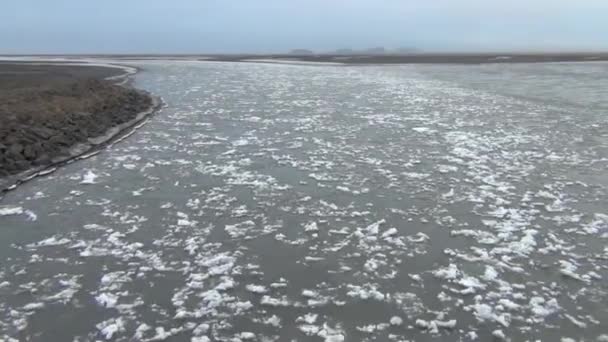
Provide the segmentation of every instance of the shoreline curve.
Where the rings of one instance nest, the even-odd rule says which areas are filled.
[[[33,179],[53,173],[60,167],[80,160],[89,158],[122,141],[133,134],[149,120],[151,116],[163,107],[165,103],[161,97],[154,95],[147,91],[130,86],[133,76],[140,72],[140,68],[120,64],[79,61],[72,60],[59,62],[55,60],[19,59],[12,59],[7,62],[30,62],[35,65],[54,65],[91,66],[120,69],[125,72],[121,74],[102,78],[108,81],[114,81],[116,85],[129,88],[151,99],[151,103],[149,107],[135,115],[133,119],[118,125],[110,127],[102,135],[88,138],[86,142],[78,143],[68,148],[66,155],[53,158],[51,163],[31,168],[15,174],[0,178],[0,202],[5,194],[15,189],[19,186]]]

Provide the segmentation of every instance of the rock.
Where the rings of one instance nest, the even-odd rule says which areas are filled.
[[[19,136],[20,134],[15,131],[11,131],[5,138],[4,140],[6,145],[9,146],[15,144],[17,144],[19,140]]]
[[[33,160],[37,159],[39,155],[42,151],[42,148],[40,143],[37,142],[32,144],[28,145],[24,148],[23,154],[27,160]]]
[[[50,144],[58,146],[68,146],[68,144],[66,140],[65,139],[63,134],[53,135],[49,140]]]
[[[9,150],[10,153],[14,155],[18,155],[22,153],[24,149],[24,146],[18,143],[13,143],[15,144],[10,145],[8,150]]]
[[[2,170],[4,170],[7,174],[11,174],[15,172],[14,171],[18,170],[18,169],[14,161],[15,160],[8,159],[4,161],[3,160],[2,167],[3,165]]]
[[[17,160],[15,163],[17,170],[22,171],[26,170],[31,167],[31,163],[25,160]]]
[[[42,126],[35,126],[30,128],[33,134],[43,139],[49,139],[55,132],[52,130],[46,127]]]
[[[48,154],[43,154],[39,156],[38,157],[33,163],[33,164],[38,166],[47,165],[51,163],[51,159]]]

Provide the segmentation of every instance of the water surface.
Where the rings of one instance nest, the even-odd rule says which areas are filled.
[[[607,63],[461,66],[306,66],[230,63],[165,62],[142,62],[136,85],[161,96],[168,104],[134,135],[93,158],[77,162],[19,187],[0,201],[0,340],[61,341],[115,340],[226,341],[462,341],[499,339],[556,341],[569,337],[578,340],[608,339],[608,282],[608,193],[608,96]]]

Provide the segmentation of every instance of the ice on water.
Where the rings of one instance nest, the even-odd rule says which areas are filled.
[[[606,340],[606,297],[608,218],[606,119],[600,111],[570,103],[557,106],[542,95],[563,93],[560,70],[586,74],[584,68],[601,68],[602,63],[589,66],[565,65],[559,70],[544,66],[461,67],[455,66],[360,67],[167,62],[147,62],[136,84],[162,96],[168,105],[134,135],[102,153],[27,184],[8,194],[0,207],[0,223],[5,261],[0,271],[0,339],[150,341],[372,341],[532,339],[564,340],[560,327],[576,340]],[[491,75],[518,72],[537,75],[544,92],[520,94],[518,88]]]

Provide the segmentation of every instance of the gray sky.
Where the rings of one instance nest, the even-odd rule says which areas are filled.
[[[608,50],[608,0],[504,0],[499,2],[492,0],[146,0],[1,0],[0,5],[0,53],[162,53],[281,52],[296,48],[307,48],[321,51],[341,48],[394,47],[413,47],[429,51],[556,50]]]

